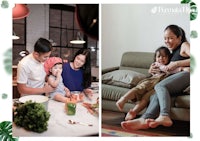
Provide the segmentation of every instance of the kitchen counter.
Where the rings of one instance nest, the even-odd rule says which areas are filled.
[[[48,122],[48,130],[42,133],[38,133],[30,131],[25,130],[24,128],[18,127],[13,123],[13,136],[18,137],[31,137],[38,136],[43,137],[41,136],[56,137],[70,137],[77,136],[75,137],[84,136],[89,136],[98,135],[99,133],[99,118],[97,115],[93,115],[90,113],[88,111],[83,105],[82,107],[82,102],[77,103],[76,112],[75,116],[67,115],[65,109],[65,104],[63,103],[52,100],[49,100],[48,105],[48,110],[51,114],[50,118]],[[92,104],[96,102],[96,100],[99,96],[98,93],[94,93],[91,100],[86,97],[84,98],[84,102],[92,103]],[[69,124],[68,121],[71,120],[84,123],[92,124],[92,126],[88,126],[79,124]]]

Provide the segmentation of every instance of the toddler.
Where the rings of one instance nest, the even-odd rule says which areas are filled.
[[[62,76],[61,77],[62,69],[62,59],[58,57],[51,57],[44,62],[44,66],[47,76],[47,83],[52,87],[56,89],[54,91],[50,93],[50,98],[55,100],[58,101],[66,103],[68,98],[66,97],[70,97],[70,92],[68,88],[64,86]]]

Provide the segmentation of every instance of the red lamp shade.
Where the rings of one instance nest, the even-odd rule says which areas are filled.
[[[21,19],[26,17],[27,15],[28,17],[29,11],[29,10],[26,6],[25,4],[15,4],[15,8],[14,6],[12,10],[13,19]]]

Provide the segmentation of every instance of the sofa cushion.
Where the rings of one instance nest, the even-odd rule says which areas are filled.
[[[147,75],[148,75],[148,70],[150,66],[154,61],[153,62],[154,58],[154,53],[146,52],[125,52],[122,56],[121,62],[120,65],[120,69],[126,68],[130,69],[131,68],[138,72],[143,73]]]
[[[111,101],[116,101],[120,98],[127,92],[131,89],[121,87],[115,86],[104,84],[102,84],[102,89],[101,87],[102,93],[102,99],[113,100]]]
[[[181,96],[177,96],[175,100],[175,107],[180,108],[190,108],[190,95],[183,95]]]
[[[132,88],[132,87],[137,85],[137,83],[146,77],[144,74],[137,72],[129,70],[117,70],[103,74],[102,79],[102,83],[110,85],[114,85],[116,86],[128,88]]]

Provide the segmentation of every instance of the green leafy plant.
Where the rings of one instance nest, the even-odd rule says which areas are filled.
[[[8,74],[12,74],[12,49],[11,48],[7,50],[4,54],[5,59],[4,60],[5,69]]]
[[[47,130],[48,122],[48,121],[50,117],[50,113],[46,111],[45,107],[41,103],[31,102],[33,101],[29,101],[25,103],[18,106],[14,112],[14,123],[18,126],[23,127],[28,130],[40,133],[45,131]]]
[[[12,123],[9,121],[4,121],[0,123],[0,140],[3,141],[18,141],[18,138],[13,138],[12,133]]]

